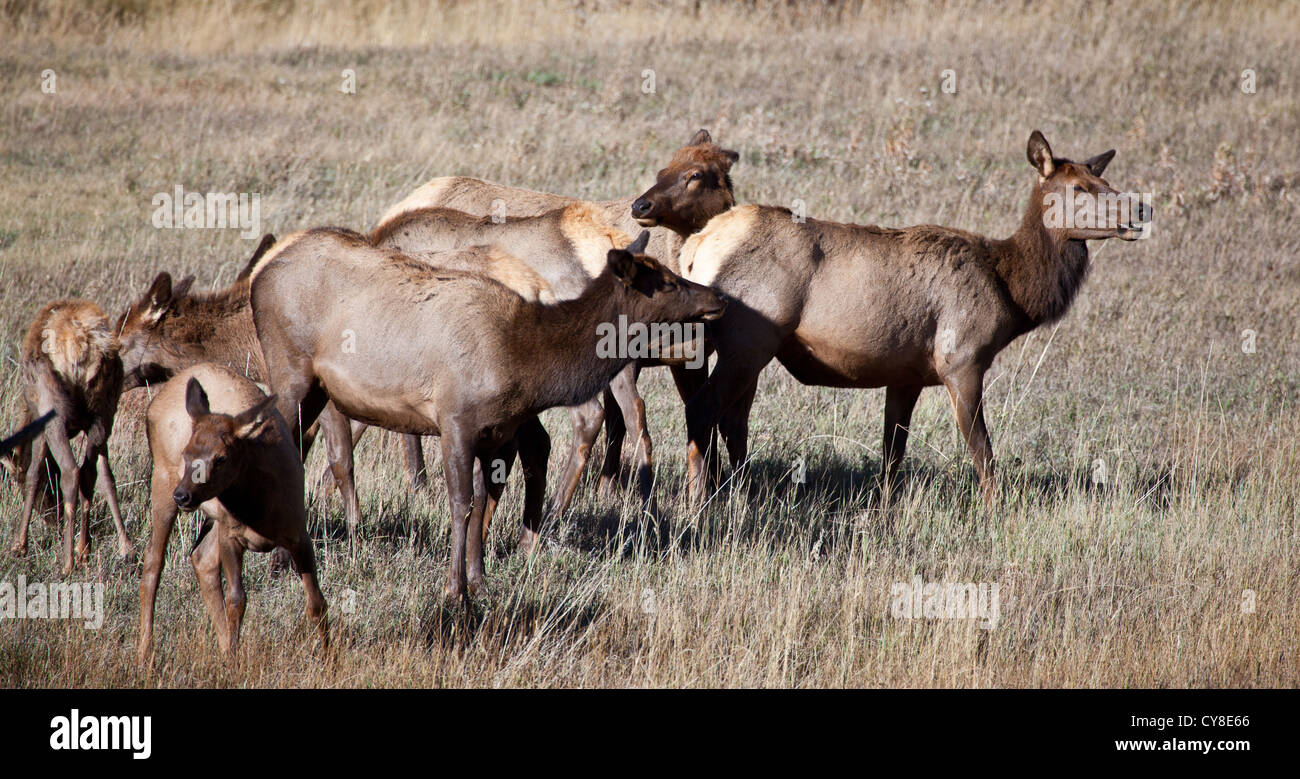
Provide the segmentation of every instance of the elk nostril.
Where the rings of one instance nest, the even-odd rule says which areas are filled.
[[[646,198],[638,198],[632,205],[631,209],[634,216],[645,216],[651,211],[651,203]]]
[[[173,499],[178,506],[184,506],[189,502],[190,494],[188,491],[178,487],[173,494]]]

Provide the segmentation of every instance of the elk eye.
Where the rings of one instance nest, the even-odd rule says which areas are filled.
[[[219,466],[224,465],[228,458],[224,455],[217,455],[213,461],[214,465]]]

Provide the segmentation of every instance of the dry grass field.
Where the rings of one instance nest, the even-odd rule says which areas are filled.
[[[930,222],[1006,237],[1017,227],[1034,174],[1025,162],[1025,139],[1039,127],[1059,154],[1079,159],[1116,147],[1107,178],[1120,190],[1155,193],[1154,235],[1145,241],[1094,243],[1092,275],[1066,318],[1014,342],[997,360],[985,395],[1002,491],[985,507],[943,391],[924,392],[914,420],[903,495],[884,508],[875,494],[884,393],[800,386],[775,362],[763,375],[752,419],[751,468],[697,511],[683,501],[685,428],[679,401],[665,370],[644,374],[668,539],[640,533],[637,501],[601,502],[591,479],[531,559],[514,553],[522,490],[513,479],[487,551],[489,586],[467,618],[441,598],[449,545],[446,491],[437,477],[428,495],[407,495],[395,436],[370,436],[360,448],[357,477],[366,521],[356,550],[347,548],[338,498],[308,504],[336,645],[322,657],[303,618],[304,594],[296,579],[268,580],[265,556],[249,556],[247,617],[237,663],[220,657],[187,557],[194,519],[179,522],[160,591],[154,666],[136,667],[139,567],[118,560],[103,499],[95,503],[92,562],[72,579],[106,583],[104,626],[94,631],[68,620],[0,620],[0,687],[625,687],[1295,687],[1300,680],[1300,263],[1300,49],[1300,15],[1287,3],[1045,1],[999,9],[985,4],[623,2],[314,3],[310,2],[0,2],[0,430],[18,424],[18,344],[40,305],[57,297],[88,297],[116,315],[163,269],[216,289],[232,280],[256,244],[233,229],[155,229],[151,197],[175,190],[260,193],[262,232],[331,224],[369,230],[386,208],[433,175],[460,174],[602,200],[642,192],[668,157],[701,126],[742,156],[732,171],[740,203],[805,204],[813,217],[896,226]],[[913,581],[998,585],[1001,615],[990,630],[969,619],[896,619],[890,588]],[[142,549],[149,534],[149,458],[141,425],[124,414],[111,445],[129,531]],[[0,553],[0,581],[58,581],[58,534],[38,519],[28,557]],[[569,443],[568,413],[554,409],[543,418],[553,437],[552,485]],[[22,507],[16,488],[0,480],[0,515],[7,540]],[[319,451],[308,462],[310,484],[323,466]],[[355,72],[355,94],[340,90],[347,69]]]

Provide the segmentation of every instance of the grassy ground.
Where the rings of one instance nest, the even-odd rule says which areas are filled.
[[[634,501],[611,506],[587,490],[531,560],[513,553],[521,495],[514,484],[492,533],[488,589],[468,621],[441,601],[449,522],[442,484],[415,499],[405,495],[395,441],[372,437],[359,454],[359,483],[368,525],[354,554],[341,541],[339,504],[311,506],[336,649],[322,659],[303,623],[301,586],[267,579],[264,558],[250,557],[248,615],[238,664],[219,657],[186,559],[188,518],[174,538],[159,598],[156,663],[148,672],[135,667],[138,569],[115,560],[105,508],[97,503],[93,562],[74,578],[106,583],[106,624],[96,632],[65,621],[0,621],[0,686],[1296,686],[1300,676],[1296,483],[1300,483],[1300,352],[1296,137],[1300,137],[1298,21],[1286,4],[1151,4],[1136,15],[1101,3],[1055,1],[1004,12],[958,2],[927,10],[876,4],[818,10],[663,3],[360,5],[270,3],[189,5],[165,14],[146,2],[89,4],[107,15],[91,20],[81,4],[6,4],[0,36],[0,420],[15,425],[19,392],[15,358],[22,333],[41,304],[59,296],[86,297],[117,313],[163,268],[217,287],[231,280],[255,245],[232,230],[157,230],[150,198],[171,190],[261,192],[263,229],[279,233],[323,223],[368,229],[386,207],[432,175],[465,174],[595,199],[641,192],[668,155],[701,125],[742,156],[733,172],[741,202],[806,205],[811,216],[893,225],[932,221],[1001,236],[1015,229],[1032,179],[1023,152],[1030,130],[1042,128],[1058,154],[1079,158],[1117,147],[1107,178],[1119,189],[1155,193],[1155,237],[1138,243],[1095,245],[1092,276],[1066,319],[1011,344],[990,373],[988,415],[1003,484],[999,505],[984,508],[942,392],[924,392],[914,422],[905,495],[886,511],[873,496],[883,393],[798,386],[776,365],[764,374],[753,416],[753,469],[698,512],[681,503],[684,423],[670,380],[652,371],[642,381],[656,438],[660,502],[672,524],[665,544],[619,529],[637,523]],[[998,584],[1002,617],[992,631],[962,619],[904,620],[891,616],[892,584],[923,581]],[[148,456],[140,429],[124,419],[112,446],[129,528],[140,547],[148,536]],[[0,581],[57,580],[56,532],[38,521],[29,557],[0,556]],[[566,415],[550,411],[554,473],[569,442]],[[11,484],[0,484],[0,512],[10,533],[21,503]],[[356,94],[340,92],[345,68],[356,72]],[[41,92],[44,70],[55,71],[55,93]],[[1243,92],[1243,70],[1255,71],[1256,92]]]

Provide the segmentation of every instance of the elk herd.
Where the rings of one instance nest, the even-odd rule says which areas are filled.
[[[1055,156],[1040,132],[1032,133],[1026,150],[1033,173],[1025,215],[1013,236],[1001,240],[933,225],[894,229],[804,219],[779,206],[736,205],[730,169],[739,158],[701,130],[657,174],[655,183],[638,197],[594,203],[462,177],[434,179],[395,205],[368,235],[337,227],[317,227],[262,241],[239,276],[225,289],[201,293],[164,272],[114,321],[89,300],[59,300],[40,309],[21,347],[25,438],[4,460],[24,496],[11,550],[25,553],[30,515],[47,484],[61,496],[63,574],[88,557],[90,497],[101,483],[124,559],[136,554],[121,514],[107,447],[122,394],[148,392],[146,427],[152,463],[152,531],[142,565],[138,658],[151,656],[155,597],[178,511],[201,512],[201,529],[190,558],[222,650],[236,650],[245,604],[241,572],[244,552],[276,552],[302,577],[309,619],[327,646],[326,608],[305,519],[303,460],[316,437],[324,436],[328,479],[340,492],[350,536],[362,523],[352,449],[368,425],[402,433],[409,483],[418,489],[426,480],[422,436],[437,436],[451,511],[451,553],[445,593],[466,600],[484,585],[483,541],[516,456],[524,477],[521,552],[534,549],[545,517],[566,511],[603,427],[607,437],[598,483],[602,495],[616,490],[627,443],[641,507],[655,516],[652,442],[636,380],[641,369],[668,366],[684,407],[687,432],[687,496],[697,506],[716,485],[721,438],[734,471],[747,463],[749,416],[761,372],[774,358],[802,384],[886,389],[881,483],[896,480],[916,400],[927,385],[945,388],[987,501],[995,491],[992,448],[983,412],[984,374],[1012,339],[1064,315],[1089,270],[1088,240],[1135,239],[1151,215],[1139,204],[1135,219],[1102,227],[1059,227],[1043,217],[1053,194],[1116,195],[1102,176],[1113,150],[1079,163]],[[704,335],[661,344],[654,357],[597,350],[600,327],[613,322],[699,325],[662,331]],[[549,504],[545,498],[551,444],[538,414],[553,407],[569,408],[574,439]],[[684,358],[700,349],[717,356],[715,364]],[[71,443],[78,434],[86,438],[79,466]]]

